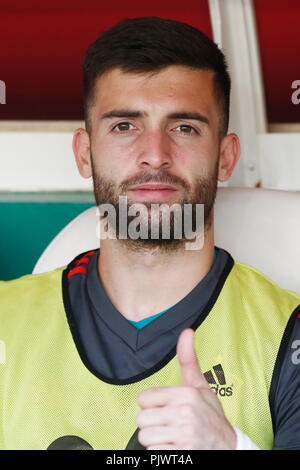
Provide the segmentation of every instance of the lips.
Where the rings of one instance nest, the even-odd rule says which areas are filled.
[[[172,186],[160,183],[146,183],[148,184],[143,184],[129,188],[132,190],[172,190],[174,191],[178,189],[173,186]]]
[[[160,183],[146,183],[135,186],[130,189],[137,198],[141,201],[150,200],[158,202],[160,201],[164,201],[170,198],[178,190],[175,187],[164,183]]]

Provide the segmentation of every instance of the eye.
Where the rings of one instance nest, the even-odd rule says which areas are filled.
[[[112,131],[116,131],[117,129],[117,132],[125,132],[131,130],[130,127],[131,126],[135,127],[130,123],[128,122],[121,122],[117,124],[112,128]]]
[[[180,132],[184,133],[185,134],[191,135],[195,133],[198,134],[198,131],[197,133],[196,129],[189,125],[185,124],[178,126],[176,129],[180,128]]]

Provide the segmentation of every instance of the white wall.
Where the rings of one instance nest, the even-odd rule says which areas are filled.
[[[267,133],[258,135],[260,163],[261,186],[265,188],[285,190],[291,190],[300,191],[300,133]]]
[[[11,191],[92,191],[92,180],[82,178],[78,172],[72,150],[72,132],[40,132],[0,131],[0,192]],[[258,170],[260,185],[265,188],[289,190],[300,190],[300,133],[273,133],[258,134]],[[246,186],[241,175],[236,186]]]
[[[27,131],[23,132],[17,131],[0,131],[0,191],[70,191],[79,190],[83,191],[92,190],[92,183],[91,178],[85,179],[80,176],[77,169],[72,149],[72,132],[57,132],[53,131],[45,132]]]

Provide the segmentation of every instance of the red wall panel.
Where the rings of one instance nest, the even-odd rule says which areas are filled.
[[[5,81],[7,90],[6,99],[8,104],[0,106],[0,119],[63,120],[82,119],[82,83],[81,66],[82,58],[87,47],[104,30],[123,18],[141,16],[159,16],[187,22],[201,29],[211,37],[212,35],[207,0],[188,0],[175,6],[173,1],[154,1],[150,4],[132,0],[126,2],[114,1],[111,6],[94,0],[79,1],[61,0],[44,1],[36,0],[28,0],[24,3],[17,0],[0,0],[0,45],[1,49],[0,66],[0,79]]]
[[[296,105],[292,103],[291,98],[292,93],[291,84],[294,80],[300,80],[300,0],[254,0],[262,67],[264,81],[267,111],[268,118],[269,122],[300,122],[300,105]]]
[[[103,31],[121,19],[127,17],[154,15],[185,21],[199,28],[212,37],[207,0],[189,0],[175,4],[170,0],[164,1],[154,0],[149,4],[134,0],[123,2],[117,0],[110,6],[97,0],[76,1],[72,0],[54,0],[50,1],[30,0],[23,2],[16,0],[0,0],[0,79],[5,81],[7,88],[7,105],[0,105],[0,119],[82,119],[82,86],[81,63],[85,48]],[[294,105],[291,101],[291,82],[300,79],[300,0],[254,0],[255,12],[259,39],[268,118],[269,122],[300,122],[300,105]]]

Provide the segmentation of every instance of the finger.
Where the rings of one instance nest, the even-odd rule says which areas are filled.
[[[141,444],[146,447],[154,445],[163,445],[174,444],[179,441],[181,435],[180,428],[177,428],[169,426],[155,426],[151,427],[147,427],[139,430],[138,439]]]
[[[155,387],[144,390],[138,394],[138,402],[139,406],[143,409],[159,407],[163,407],[180,405],[186,403],[188,400],[193,401],[198,398],[197,392],[190,387],[178,386],[172,387]]]
[[[136,421],[137,424],[140,429],[151,426],[163,426],[170,425],[176,422],[176,417],[178,417],[178,407],[172,406],[163,406],[165,407],[147,408],[142,410],[137,414]]]
[[[182,450],[179,447],[174,444],[167,444],[163,445],[157,445],[149,446],[148,445],[147,450]]]
[[[194,346],[194,332],[191,328],[183,330],[183,331],[180,335],[177,344],[177,354],[181,370],[183,381],[183,385],[201,388],[201,387],[208,388],[208,384],[200,368],[195,351]]]

